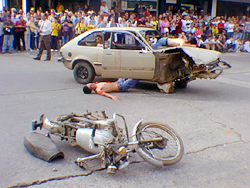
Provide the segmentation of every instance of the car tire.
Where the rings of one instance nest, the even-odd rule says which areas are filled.
[[[95,73],[94,68],[87,62],[82,61],[78,62],[75,66],[73,71],[74,79],[80,84],[85,84],[89,83],[93,81],[95,77]]]
[[[187,80],[177,80],[179,81],[175,81],[175,87],[180,88],[187,88],[188,82]]]

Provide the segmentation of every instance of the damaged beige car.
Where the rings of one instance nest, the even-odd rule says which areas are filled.
[[[198,48],[185,46],[181,47],[165,47],[160,49],[154,50],[149,42],[150,38],[154,36],[159,40],[163,36],[157,31],[152,29],[131,27],[127,28],[117,28],[101,28],[88,31],[76,37],[62,47],[60,51],[61,57],[57,60],[61,62],[69,69],[73,70],[73,74],[76,81],[81,84],[85,84],[93,81],[96,76],[100,76],[104,78],[127,78],[147,80],[158,83],[158,87],[168,93],[172,93],[173,86],[185,88],[188,82],[197,79],[195,78],[213,79],[217,78],[222,72],[224,68],[230,68],[231,66],[225,62],[221,61],[219,52]]]

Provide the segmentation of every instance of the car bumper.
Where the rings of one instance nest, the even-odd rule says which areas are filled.
[[[65,59],[64,57],[60,57],[60,59],[59,57],[57,61],[60,62],[64,62],[62,63],[67,62],[71,62],[73,60],[71,59]]]
[[[62,62],[66,68],[70,69],[71,71],[72,69],[72,62],[71,64],[72,60],[73,59],[67,59],[63,57],[61,57],[57,59],[58,62]]]

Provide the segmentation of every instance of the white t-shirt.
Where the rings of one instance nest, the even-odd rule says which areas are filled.
[[[214,39],[208,40],[210,39],[206,39],[205,41],[206,45],[208,43],[213,43],[214,44],[215,43]]]
[[[243,49],[244,50],[248,52],[250,52],[250,41],[246,41],[244,44]]]
[[[203,44],[204,44],[203,40],[202,39],[198,39],[197,42],[197,46],[199,46],[199,47]]]
[[[107,13],[108,13],[108,6],[100,6],[100,11]]]
[[[226,44],[230,44],[234,42],[233,41],[232,42],[229,38],[226,42]]]
[[[234,24],[229,24],[231,23],[227,24],[227,32],[234,32]]]
[[[190,20],[182,20],[182,31],[184,32],[188,32],[190,30],[192,21]]]

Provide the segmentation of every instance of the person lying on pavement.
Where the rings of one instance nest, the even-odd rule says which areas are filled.
[[[120,98],[116,96],[114,96],[108,93],[115,92],[123,92],[128,91],[128,89],[135,86],[139,81],[140,80],[133,79],[129,79],[121,78],[114,82],[104,82],[90,83],[86,84],[83,88],[83,92],[86,94],[90,94],[93,91],[98,94],[112,99],[115,100],[120,100]]]

